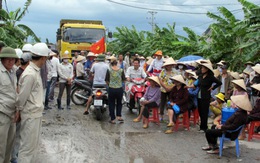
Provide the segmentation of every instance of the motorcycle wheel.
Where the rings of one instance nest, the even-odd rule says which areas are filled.
[[[91,93],[91,89],[89,90],[81,88],[76,88],[72,90],[71,94],[71,98],[72,102],[76,105],[82,105],[86,104],[87,100],[86,99],[82,99],[76,96],[75,93],[78,93],[85,97],[88,97]]]
[[[101,109],[97,109],[95,110],[96,114],[96,118],[99,122],[102,118],[102,114]]]

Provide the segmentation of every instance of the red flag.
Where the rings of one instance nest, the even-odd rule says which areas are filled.
[[[99,41],[91,45],[93,46],[90,47],[90,51],[94,53],[99,54],[105,52],[105,40],[103,36]]]

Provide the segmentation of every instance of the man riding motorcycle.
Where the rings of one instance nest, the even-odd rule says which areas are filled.
[[[103,55],[98,55],[96,59],[95,58],[96,63],[93,63],[93,67],[92,65],[90,72],[92,76],[93,75],[94,76],[93,81],[93,87],[95,87],[95,85],[106,85],[105,79],[108,68],[109,68],[107,64],[103,63],[105,62],[105,56]],[[86,108],[83,114],[85,115],[89,114],[88,110],[92,101],[93,98],[91,94],[88,99]]]
[[[126,91],[126,100],[129,104],[130,110],[134,108],[135,104],[134,98],[131,98],[130,100],[130,93],[131,89],[134,84],[134,83],[131,82],[132,79],[137,78],[146,78],[147,76],[143,68],[141,67],[140,66],[140,60],[137,58],[136,57],[133,61],[133,66],[130,66],[127,70],[125,75],[126,79],[127,79],[125,93]]]

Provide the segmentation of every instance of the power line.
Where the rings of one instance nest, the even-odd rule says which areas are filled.
[[[203,15],[208,13],[191,12],[179,11],[174,10],[162,9],[151,8],[145,7],[136,6],[122,3],[111,0],[106,0],[109,2],[114,3],[116,4],[125,6],[134,8],[148,10],[159,11],[163,11],[176,13],[187,14],[196,14]],[[231,12],[234,11],[243,10],[241,9],[234,9],[236,10],[231,10]],[[218,12],[214,12],[214,14],[220,13]]]
[[[235,3],[223,4],[196,4],[190,5],[186,4],[188,5],[176,4],[164,4],[158,3],[160,4],[156,3],[145,3],[137,1],[122,0],[120,1],[131,2],[142,4],[151,4],[165,6],[192,6],[190,7],[197,6],[225,6],[234,5],[232,6],[236,5],[240,5],[239,3]]]

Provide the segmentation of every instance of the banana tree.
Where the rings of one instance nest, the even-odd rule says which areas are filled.
[[[259,59],[260,51],[260,8],[259,6],[252,3],[248,2],[244,0],[240,0],[238,1],[242,4],[244,13],[244,20],[240,22],[239,27],[244,28],[246,29],[246,33],[242,41],[238,46],[238,47],[237,51],[241,53],[243,55],[245,55],[245,60],[247,61],[249,60],[254,61],[258,59]]]
[[[3,23],[4,21],[4,25],[0,27],[1,32],[0,37],[6,44],[13,47],[17,47],[22,45],[28,38],[28,37],[32,37],[35,41],[39,42],[40,40],[36,35],[29,27],[24,24],[17,24],[25,15],[28,8],[32,1],[33,0],[27,0],[25,3],[24,7],[23,9],[19,8],[14,11],[12,11],[8,12],[2,9],[0,9],[0,18],[1,16]]]

